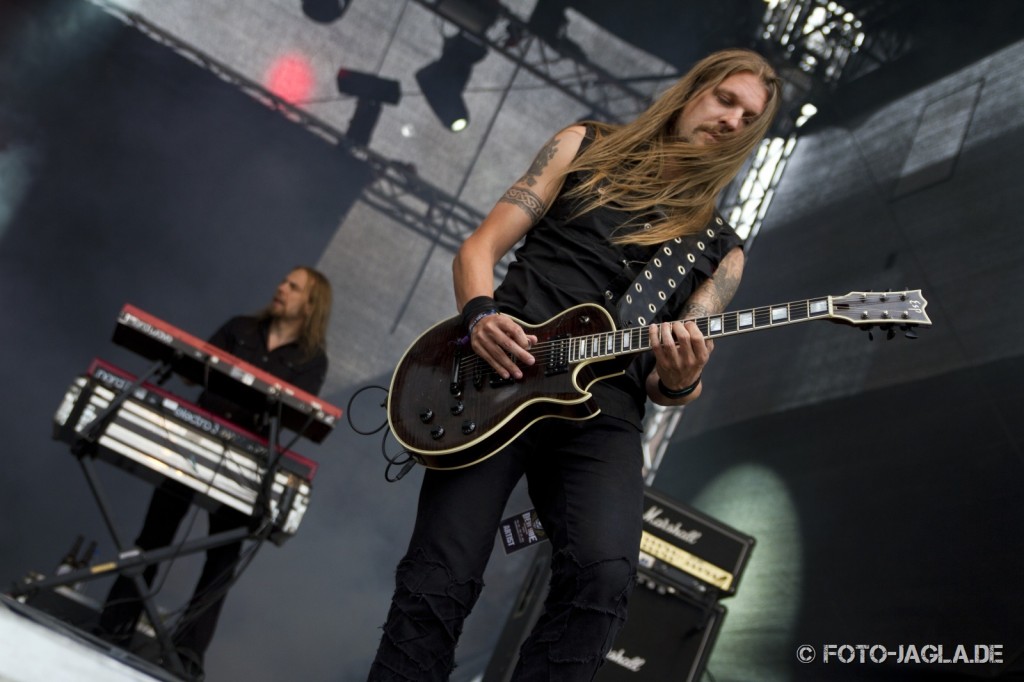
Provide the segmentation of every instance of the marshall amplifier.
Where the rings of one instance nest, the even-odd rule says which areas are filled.
[[[595,678],[596,682],[648,681],[653,682],[697,682],[701,679],[726,613],[726,608],[714,602],[700,602],[683,593],[666,590],[648,579],[637,585],[630,598],[628,619]]]
[[[693,508],[674,501],[648,488],[645,494],[640,559],[640,566],[659,581],[691,594],[716,594],[720,596],[735,594],[739,580],[755,543],[754,539]]]
[[[754,539],[696,510],[648,489],[645,498],[638,584],[631,595],[627,622],[595,679],[601,682],[624,680],[659,682],[696,682],[701,677],[727,610],[716,602],[719,597],[734,594],[754,543]],[[513,673],[519,648],[543,610],[549,577],[550,547],[532,509],[505,520],[499,534],[507,554],[538,543],[537,554],[528,571],[481,682],[507,682]]]

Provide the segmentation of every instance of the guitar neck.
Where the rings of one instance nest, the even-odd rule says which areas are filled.
[[[833,318],[833,297],[826,296],[817,298],[723,313],[716,315],[691,319],[706,338],[716,338],[814,320]],[[574,339],[569,359],[571,363],[639,353],[651,349],[649,326],[622,329],[604,333],[580,336]]]

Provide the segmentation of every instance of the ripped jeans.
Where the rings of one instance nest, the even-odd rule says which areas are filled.
[[[396,571],[396,588],[376,658],[369,674],[370,682],[447,680],[454,667],[454,652],[464,623],[483,587],[482,578],[507,500],[518,480],[525,474],[530,495],[553,547],[552,574],[545,610],[522,647],[513,681],[591,681],[625,621],[628,596],[635,582],[643,506],[642,458],[639,432],[626,422],[601,415],[581,423],[548,418],[532,426],[523,437],[491,458],[464,470],[425,472],[412,540]]]

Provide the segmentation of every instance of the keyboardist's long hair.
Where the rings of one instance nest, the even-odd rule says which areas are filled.
[[[305,319],[298,343],[300,350],[307,359],[312,357],[320,352],[326,353],[326,337],[328,324],[333,301],[332,290],[329,280],[320,272],[310,266],[300,265],[293,268],[290,272],[301,271],[306,273],[308,279],[309,297],[311,312]],[[269,306],[260,312],[261,320],[271,317],[271,307]]]
[[[309,279],[309,298],[311,311],[305,320],[299,344],[300,348],[307,357],[311,357],[319,352],[326,352],[326,338],[329,319],[333,301],[332,290],[329,280],[319,271],[309,266],[296,266],[293,270],[300,270],[306,273]]]

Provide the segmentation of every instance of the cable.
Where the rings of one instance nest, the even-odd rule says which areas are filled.
[[[362,393],[367,390],[376,388],[382,390],[387,397],[388,391],[385,387],[377,385],[369,385],[361,388],[352,395],[347,404],[347,420],[351,428],[357,433],[361,435],[367,436],[375,434],[388,425],[387,419],[379,426],[369,431],[359,430],[352,421],[352,406],[357,397]],[[380,407],[385,407],[386,401],[380,403]]]
[[[347,404],[346,414],[349,425],[356,433],[365,436],[373,435],[385,429],[381,442],[381,453],[387,464],[385,468],[384,477],[387,482],[396,482],[405,476],[418,462],[408,450],[404,449],[393,455],[388,454],[386,445],[388,437],[391,433],[387,419],[378,426],[370,430],[363,430],[356,427],[352,420],[352,406],[357,397],[367,390],[372,389],[379,389],[387,396],[389,392],[385,387],[378,385],[369,385],[361,388],[352,395]],[[396,474],[391,473],[396,467],[401,467]],[[386,400],[380,403],[381,408],[386,407]]]
[[[381,443],[381,452],[387,463],[384,474],[385,480],[390,483],[396,482],[405,476],[418,461],[413,456],[411,452],[404,448],[393,456],[388,454],[386,445],[388,437],[391,433],[389,428],[384,434]],[[392,475],[390,472],[396,467],[401,467],[397,474]]]

